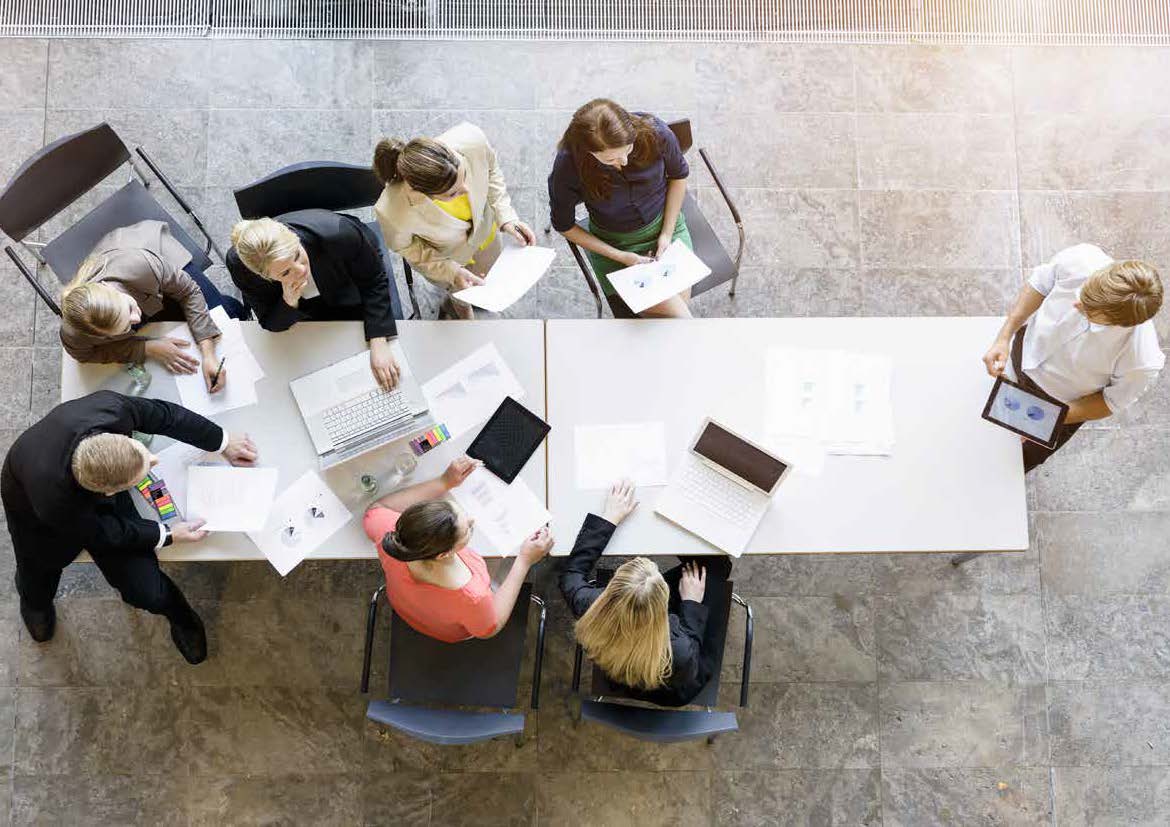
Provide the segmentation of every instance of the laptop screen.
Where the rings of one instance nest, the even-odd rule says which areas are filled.
[[[713,423],[708,423],[692,449],[697,453],[765,492],[770,492],[788,466],[780,461]]]

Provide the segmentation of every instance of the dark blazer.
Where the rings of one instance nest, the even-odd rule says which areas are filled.
[[[669,614],[672,670],[665,687],[650,692],[626,688],[631,697],[666,706],[681,706],[690,702],[702,689],[711,677],[709,660],[702,657],[703,640],[708,618],[708,607],[698,602],[672,599],[672,604],[677,603],[678,611]],[[616,527],[599,515],[587,514],[571,553],[562,565],[559,577],[559,586],[575,618],[580,618],[605,589],[589,584],[588,578],[604,551]]]
[[[373,233],[354,217],[319,209],[311,209],[286,213],[273,218],[289,227],[300,240],[309,260],[312,277],[321,296],[302,300],[296,309],[284,303],[281,283],[263,278],[246,267],[233,247],[227,252],[226,263],[233,280],[254,312],[262,327],[271,331],[284,331],[299,321],[317,319],[316,307],[361,307],[366,339],[397,336],[391,303],[389,280]]]
[[[0,475],[0,491],[17,557],[37,567],[64,568],[83,548],[95,556],[127,550],[152,550],[159,540],[158,522],[126,515],[113,501],[130,496],[124,492],[111,498],[82,488],[71,473],[72,457],[80,440],[92,434],[106,432],[128,435],[133,431],[164,435],[211,452],[222,444],[223,430],[208,419],[170,402],[122,395],[111,391],[102,391],[61,404],[19,436],[9,450]]]

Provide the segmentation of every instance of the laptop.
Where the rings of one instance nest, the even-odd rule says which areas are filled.
[[[672,481],[665,490],[655,509],[657,513],[722,550],[737,557],[745,550],[769,506],[772,494],[792,469],[792,465],[707,417],[701,425]]]
[[[398,340],[393,340],[390,346],[401,370],[398,387],[390,391],[381,389],[371,371],[368,352],[364,351],[290,382],[290,386],[318,455],[321,470],[330,468],[435,424],[419,384],[411,372]]]

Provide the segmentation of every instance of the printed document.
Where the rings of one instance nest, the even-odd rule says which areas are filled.
[[[502,312],[516,302],[545,274],[557,254],[554,249],[532,246],[505,246],[485,278],[485,284],[464,289],[453,293],[455,298],[493,312]]]
[[[574,433],[576,468],[576,487],[581,490],[607,489],[616,481],[624,477],[631,479],[638,487],[667,485],[668,479],[664,423],[659,421],[626,424],[575,426]]]
[[[348,522],[352,515],[315,472],[308,471],[276,499],[262,529],[248,532],[249,537],[282,576],[286,575]]]
[[[507,395],[520,401],[524,396],[524,390],[492,342],[483,346],[421,386],[431,412],[437,422],[445,424],[452,438],[456,438],[485,420],[495,411]]]
[[[247,532],[261,530],[267,522],[273,503],[278,476],[278,468],[246,468],[227,466],[196,466],[188,467],[187,500],[187,519],[203,519],[207,523],[202,527],[210,531],[230,531]]]
[[[706,277],[711,271],[681,240],[674,240],[660,258],[652,262],[633,266],[610,273],[609,279],[614,288],[633,312],[638,313],[684,291]]]
[[[181,402],[184,407],[206,416],[256,404],[258,400],[255,385],[265,374],[244,340],[240,321],[229,318],[221,306],[211,310],[210,315],[222,333],[216,344],[216,366],[223,358],[227,379],[224,389],[214,394],[209,393],[201,368],[192,374],[176,374],[175,379]],[[182,338],[191,343],[187,350],[197,358],[201,357],[190,328],[183,322],[165,334],[169,337]]]
[[[213,452],[206,452],[199,448],[181,442],[177,442],[158,453],[158,463],[151,473],[164,482],[173,502],[182,518],[186,520],[187,506],[187,493],[188,467],[196,465],[214,465],[227,466],[221,455]]]
[[[482,532],[494,550],[503,555],[513,555],[525,540],[550,521],[551,516],[526,483],[519,477],[509,485],[481,466],[473,472],[461,485],[452,490],[453,497],[475,522],[475,532]]]

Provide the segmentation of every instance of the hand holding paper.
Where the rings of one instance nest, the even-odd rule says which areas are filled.
[[[502,312],[524,295],[546,272],[556,255],[554,249],[531,246],[519,247],[507,246],[502,251],[481,285],[457,291],[452,295],[460,300],[493,312]]]
[[[675,239],[660,258],[650,263],[634,265],[611,273],[609,277],[611,283],[621,297],[633,312],[638,313],[684,291],[706,277],[712,271],[681,241]]]

